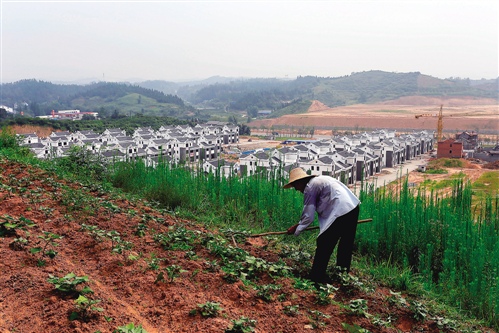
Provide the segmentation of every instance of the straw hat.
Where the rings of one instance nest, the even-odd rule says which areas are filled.
[[[290,178],[288,183],[283,186],[285,189],[293,187],[293,183],[299,180],[309,178],[315,177],[315,175],[309,175],[301,168],[295,168],[290,171]]]

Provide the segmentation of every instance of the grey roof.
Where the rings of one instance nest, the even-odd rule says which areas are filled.
[[[334,161],[329,157],[328,156],[324,156],[318,159],[318,160],[325,164],[333,164]]]
[[[254,154],[255,157],[259,159],[269,159],[269,155],[267,153],[263,152],[258,152]]]

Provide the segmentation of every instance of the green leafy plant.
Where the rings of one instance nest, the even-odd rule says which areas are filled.
[[[327,319],[331,317],[317,310],[309,310],[309,315],[310,323],[313,329],[321,328],[322,327],[326,326],[326,324],[323,320],[323,319]]]
[[[340,269],[340,273],[337,274],[338,278],[339,278],[342,289],[348,292],[350,292],[354,290],[359,290],[366,291],[366,289],[363,282],[361,282],[359,278],[346,272],[342,272]]]
[[[102,301],[101,300],[88,298],[80,294],[79,296],[74,302],[76,306],[76,311],[71,313],[70,320],[80,319],[84,321],[88,320],[92,313],[105,311],[100,307],[94,306]]]
[[[320,285],[316,292],[316,300],[317,304],[324,305],[332,304],[331,303],[335,294],[338,290],[339,289],[333,286],[334,285],[327,284],[325,285]]]
[[[390,304],[393,304],[397,306],[407,306],[407,302],[405,298],[401,296],[401,292],[393,292],[391,289],[390,291],[390,295],[387,299]]]
[[[211,302],[205,302],[207,303],[197,305],[197,310],[203,318],[204,317],[215,317],[218,315],[219,311],[223,310],[219,303]]]
[[[261,299],[267,302],[269,302],[273,300],[273,292],[281,289],[281,286],[277,285],[270,284],[268,285],[264,285],[258,286],[256,287],[257,291],[257,292],[256,296]]]
[[[241,318],[234,320],[232,320],[232,326],[224,331],[226,332],[224,333],[245,333],[254,332],[254,328],[256,325],[256,320],[253,320],[243,316]]]
[[[63,277],[57,277],[49,274],[48,282],[53,284],[56,290],[60,291],[60,292],[69,294],[74,293],[83,294],[94,293],[88,286],[84,286],[81,290],[77,291],[77,287],[81,285],[87,284],[89,280],[87,276],[82,276],[80,277],[71,272]]]
[[[34,222],[28,219],[23,216],[18,217],[20,218],[15,218],[5,213],[0,219],[0,236],[13,234],[16,229],[26,230],[26,228],[30,228],[36,226]]]
[[[160,262],[166,260],[163,258],[157,258],[155,254],[153,253],[150,255],[150,259],[146,260],[148,264],[148,268],[154,271],[157,271],[160,267]]]
[[[414,318],[418,320],[423,321],[428,317],[428,311],[424,304],[418,301],[414,300],[410,302],[410,309],[413,313],[414,314]]]
[[[44,256],[48,257],[52,260],[57,255],[57,251],[51,247],[55,247],[59,244],[54,240],[58,240],[64,237],[50,232],[44,231],[42,235],[37,236],[41,241],[37,242],[42,245],[30,249],[30,253],[35,254],[39,253],[42,255],[38,259],[38,266],[44,266],[45,262],[43,259]]]
[[[181,273],[185,272],[187,272],[180,267],[182,266],[176,265],[171,265],[165,268],[165,270],[166,272],[170,283],[173,283],[176,278],[180,276]]]
[[[313,287],[314,289],[314,284],[311,280],[299,278],[297,278],[296,280],[295,278],[294,288],[302,290],[311,290]]]
[[[140,325],[135,326],[135,324],[133,323],[129,323],[129,324],[122,326],[119,327],[114,330],[113,333],[147,333],[147,331]]]
[[[136,228],[135,235],[139,236],[140,237],[144,237],[148,228],[147,224],[143,223],[139,223]]]
[[[173,283],[176,278],[180,276],[180,274],[187,271],[182,269],[181,266],[177,265],[170,265],[159,272],[155,281],[155,283],[162,282],[166,282]],[[168,280],[166,280],[165,275],[165,271],[168,278]]]
[[[16,237],[18,238],[14,238],[14,239],[9,245],[9,247],[13,249],[13,250],[20,251],[25,249],[29,242],[30,241],[26,238],[22,237]]]
[[[370,331],[359,326],[360,325],[355,324],[351,325],[346,323],[342,323],[342,327],[346,330],[351,333],[370,333]]]
[[[349,310],[349,313],[355,315],[360,315],[366,317],[368,317],[368,311],[367,313],[368,308],[367,304],[367,300],[363,299],[355,299],[350,301],[348,306],[347,306]]]
[[[83,231],[87,231],[92,237],[95,241],[99,242],[103,240],[107,235],[106,234],[106,230],[99,229],[98,226],[94,226],[85,224],[81,224],[81,230]]]
[[[284,306],[283,310],[284,314],[285,314],[292,317],[296,316],[300,313],[299,310],[299,306],[298,304],[296,305],[292,305]]]

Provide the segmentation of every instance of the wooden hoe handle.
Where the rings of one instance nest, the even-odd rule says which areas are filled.
[[[276,232],[269,232],[258,234],[249,235],[248,237],[259,237],[271,235],[278,235],[287,234],[287,231],[280,231]],[[370,222],[372,221],[372,217],[368,219],[358,220],[357,224]],[[318,225],[313,227],[309,227],[303,230],[306,231],[319,229]]]

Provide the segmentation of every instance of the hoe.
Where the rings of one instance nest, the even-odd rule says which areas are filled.
[[[287,234],[287,231],[280,231],[276,232],[269,232],[258,234],[249,235],[248,237],[259,237],[271,235],[276,235]],[[372,217],[368,219],[358,220],[358,224],[363,223],[371,222],[372,221]],[[309,227],[303,230],[306,231],[319,229],[318,225],[313,227]]]

